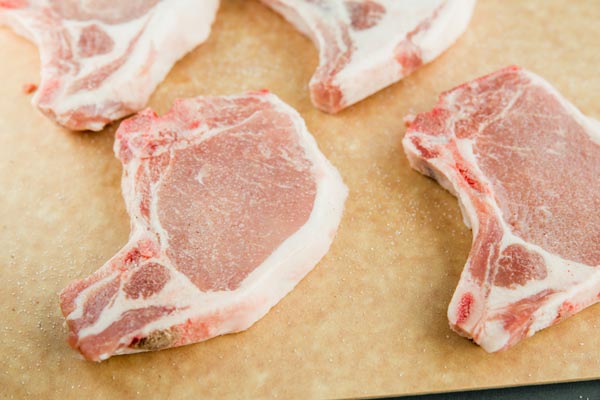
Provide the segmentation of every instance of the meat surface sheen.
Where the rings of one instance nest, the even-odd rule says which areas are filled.
[[[334,237],[341,218],[347,190],[337,171],[322,154],[298,113],[267,91],[228,97],[201,97],[177,101],[170,112],[160,118],[149,109],[123,122],[116,134],[115,151],[124,168],[122,187],[132,226],[129,242],[100,269],[89,277],[71,284],[61,293],[61,306],[70,330],[69,343],[88,359],[99,361],[114,355],[179,346],[246,329],[264,315],[304,277],[326,253]]]
[[[0,22],[10,26],[18,33],[35,43],[39,49],[41,68],[41,81],[32,101],[42,112],[62,125],[73,130],[100,130],[108,123],[142,109],[153,91],[170,70],[176,61],[207,38],[218,7],[218,0],[136,0],[132,1],[66,0],[14,0],[0,2]]]
[[[522,339],[565,318],[598,301],[600,289],[600,184],[600,123],[584,115],[540,77],[519,67],[508,67],[443,93],[433,111],[417,115],[410,123],[402,144],[412,167],[435,179],[459,198],[465,220],[473,229],[473,247],[449,307],[448,316],[453,329],[470,338],[490,352],[508,348]]]
[[[326,112],[335,113],[361,100],[406,76],[424,64],[430,62],[457,40],[467,26],[473,11],[476,0],[262,0],[312,40],[319,50],[320,63],[310,82],[311,99],[315,106]]]

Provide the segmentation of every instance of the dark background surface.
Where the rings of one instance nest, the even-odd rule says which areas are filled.
[[[600,400],[600,380],[592,380],[590,381],[572,382],[556,384],[528,386],[508,388],[483,390],[479,390],[464,392],[445,393],[425,395],[396,397],[394,399],[409,400],[535,400],[539,399],[548,400]]]

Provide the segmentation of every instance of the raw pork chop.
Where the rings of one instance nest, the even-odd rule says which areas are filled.
[[[177,101],[171,111],[161,118],[149,109],[123,122],[116,134],[115,152],[124,165],[122,188],[132,223],[130,239],[121,251],[90,277],[73,283],[61,293],[61,307],[70,328],[70,344],[90,360],[103,360],[113,355],[160,349],[201,341],[223,334],[245,330],[264,315],[304,277],[327,252],[340,222],[347,190],[337,171],[322,154],[298,114],[272,94],[261,92],[231,97],[197,98]]]
[[[0,0],[0,22],[9,25],[18,33],[35,43],[39,49],[41,62],[41,82],[32,102],[44,113],[66,127],[75,130],[99,130],[108,123],[141,109],[155,88],[168,72],[176,61],[207,38],[218,6],[218,0],[135,0],[131,1],[67,0]]]
[[[397,81],[433,59],[450,46],[467,27],[476,0],[268,0],[261,0],[278,12],[315,43],[320,52],[320,64],[310,82],[311,99],[315,106],[329,113],[334,113],[363,99],[377,91]]]
[[[556,323],[599,300],[600,284],[600,182],[600,123],[585,116],[540,77],[518,67],[509,67],[460,86],[442,94],[437,105],[431,112],[420,114],[410,123],[403,145],[413,168],[435,179],[444,187],[459,197],[466,223],[473,227],[473,247],[448,311],[451,327],[459,333],[471,338],[489,352],[505,349],[540,330]]]

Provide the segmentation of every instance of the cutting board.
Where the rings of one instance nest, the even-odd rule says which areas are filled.
[[[338,167],[350,190],[344,217],[330,252],[305,279],[268,314],[247,331],[172,350],[113,358],[99,364],[84,361],[66,345],[66,331],[58,305],[58,292],[72,280],[88,276],[127,241],[129,222],[120,193],[121,166],[111,153],[116,123],[99,133],[76,133],[59,128],[35,110],[21,88],[25,83],[38,81],[38,57],[35,47],[6,29],[0,29],[0,251],[0,354],[0,397],[57,399],[242,398],[267,397],[291,399],[381,396],[583,379],[600,377],[600,306],[594,306],[502,353],[490,354],[449,330],[445,312],[470,249],[471,231],[463,225],[457,200],[433,181],[411,170],[399,145],[405,131],[402,120],[406,114],[430,109],[440,91],[509,64],[519,64],[545,77],[586,114],[600,119],[600,23],[599,0],[479,0],[469,29],[450,50],[409,77],[332,117],[313,108],[306,87],[319,59],[311,42],[258,1],[224,0],[209,40],[179,62],[155,92],[148,105],[163,114],[176,98],[199,95],[223,95],[267,87],[301,112],[324,154]]]

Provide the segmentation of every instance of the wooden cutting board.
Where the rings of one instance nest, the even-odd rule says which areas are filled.
[[[462,223],[457,200],[434,182],[411,170],[400,147],[404,115],[432,107],[440,91],[509,64],[521,64],[546,78],[585,113],[600,119],[600,2],[596,0],[479,0],[469,31],[449,51],[417,73],[337,115],[327,115],[314,109],[309,100],[307,84],[317,64],[317,52],[309,41],[260,3],[248,0],[223,0],[210,40],[179,62],[153,95],[149,105],[162,114],[177,97],[230,94],[267,87],[301,112],[325,155],[337,166],[350,189],[345,215],[331,251],[314,270],[264,318],[247,331],[172,350],[114,358],[99,364],[84,361],[65,344],[66,332],[58,305],[58,293],[69,281],[92,273],[127,241],[129,222],[120,193],[121,167],[111,151],[116,124],[99,133],[75,133],[61,129],[35,111],[20,86],[38,80],[38,57],[35,47],[6,29],[0,29],[0,250],[0,302],[0,398],[80,399],[85,398],[235,398],[276,397],[288,399],[378,396],[594,378],[600,377],[600,306],[594,306],[503,353],[489,354],[449,330],[445,312],[470,248],[471,233]]]

